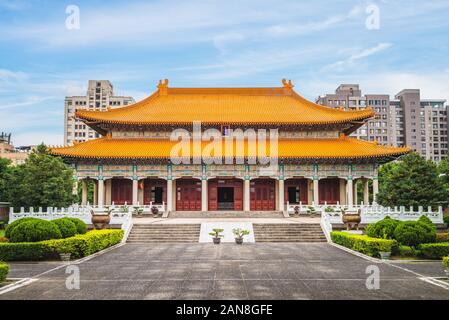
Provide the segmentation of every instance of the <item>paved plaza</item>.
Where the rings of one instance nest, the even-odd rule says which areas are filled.
[[[34,277],[39,280],[0,295],[0,299],[449,299],[449,290],[431,283],[421,280],[420,277],[444,277],[444,272],[440,261],[432,262],[397,262],[390,264],[370,261],[347,252],[326,243],[303,244],[299,243],[258,243],[239,246],[232,244],[223,244],[219,245],[196,243],[136,245],[126,244],[78,264],[80,271],[80,289],[68,290],[66,286],[66,268],[58,262],[28,263],[11,263],[10,278],[23,278]],[[366,268],[371,265],[379,266],[380,273],[380,288],[376,290],[368,290],[366,286]]]

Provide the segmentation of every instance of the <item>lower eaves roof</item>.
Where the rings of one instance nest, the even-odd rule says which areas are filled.
[[[344,137],[345,138],[322,139],[278,139],[277,158],[282,159],[340,159],[396,157],[410,152],[410,148],[404,147],[381,146],[375,143],[359,140],[354,138]],[[70,158],[101,159],[170,159],[172,151],[179,142],[160,139],[147,139],[103,137],[69,146],[50,148],[50,152],[54,155]],[[270,145],[268,141],[261,155],[257,153],[257,144],[250,141],[245,141],[243,147],[238,147],[235,140],[230,148],[223,142],[221,148],[211,152],[210,156],[235,157],[242,157],[269,156]],[[187,144],[188,157],[200,157],[208,147],[210,141],[203,141],[200,148],[194,147],[192,143]]]

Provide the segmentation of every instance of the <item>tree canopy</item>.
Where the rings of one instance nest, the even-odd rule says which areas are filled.
[[[377,202],[384,206],[422,206],[426,207],[429,206],[436,207],[439,205],[447,205],[448,191],[444,186],[444,182],[439,176],[439,172],[436,164],[430,160],[426,160],[415,152],[402,157],[399,161],[389,163],[382,166],[379,171],[379,192],[377,198]]]
[[[63,162],[62,158],[49,155],[46,146],[41,144],[29,156],[25,163],[14,167],[10,167],[10,175],[7,182],[9,187],[8,195],[8,199],[14,207],[65,207],[73,203],[76,198],[72,193],[73,187],[73,170]]]

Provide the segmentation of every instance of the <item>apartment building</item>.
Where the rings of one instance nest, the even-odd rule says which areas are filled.
[[[449,106],[445,106],[447,100],[439,99],[421,99],[420,89],[405,89],[396,94],[393,100],[386,94],[362,94],[358,84],[341,84],[334,93],[318,97],[316,101],[318,104],[347,109],[357,109],[371,107],[376,111],[376,116],[352,134],[358,138],[370,141],[376,141],[381,144],[399,146],[409,146],[426,158],[435,161],[439,161],[447,155],[448,149],[448,119],[447,115]]]
[[[369,120],[367,124],[358,129],[353,135],[360,139],[371,141],[376,141],[381,144],[388,145],[392,144],[389,124],[391,115],[388,107],[390,102],[389,95],[383,94],[367,94],[363,96],[358,84],[341,84],[335,91],[335,93],[318,97],[316,101],[319,104],[337,108],[342,108],[346,110],[355,110],[370,107],[376,111],[376,115],[374,119]]]
[[[88,84],[88,88],[86,96],[73,96],[65,98],[64,134],[64,141],[66,144],[70,144],[75,141],[77,142],[81,142],[100,137],[99,134],[82,122],[74,118],[75,111],[79,109],[84,109],[96,111],[105,111],[109,108],[119,108],[131,104],[135,102],[132,97],[119,96],[115,96],[113,86],[109,80],[89,80]]]

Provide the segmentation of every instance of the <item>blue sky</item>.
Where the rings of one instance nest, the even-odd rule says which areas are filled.
[[[171,86],[280,86],[282,78],[292,79],[296,91],[310,99],[332,91],[341,83],[360,83],[364,93],[388,93],[393,95],[403,88],[420,88],[423,98],[449,98],[449,0],[396,0],[362,1],[353,0],[319,1],[240,0],[214,1],[203,0],[181,1],[24,1],[0,0],[0,131],[12,132],[14,145],[23,145],[40,143],[63,144],[63,105],[65,95],[84,95],[88,79],[110,79],[118,95],[130,95],[139,100],[153,92],[159,79],[168,77]],[[80,8],[80,29],[66,29],[66,7],[74,4]],[[372,7],[379,9],[379,28],[375,29],[365,26],[372,16]]]

